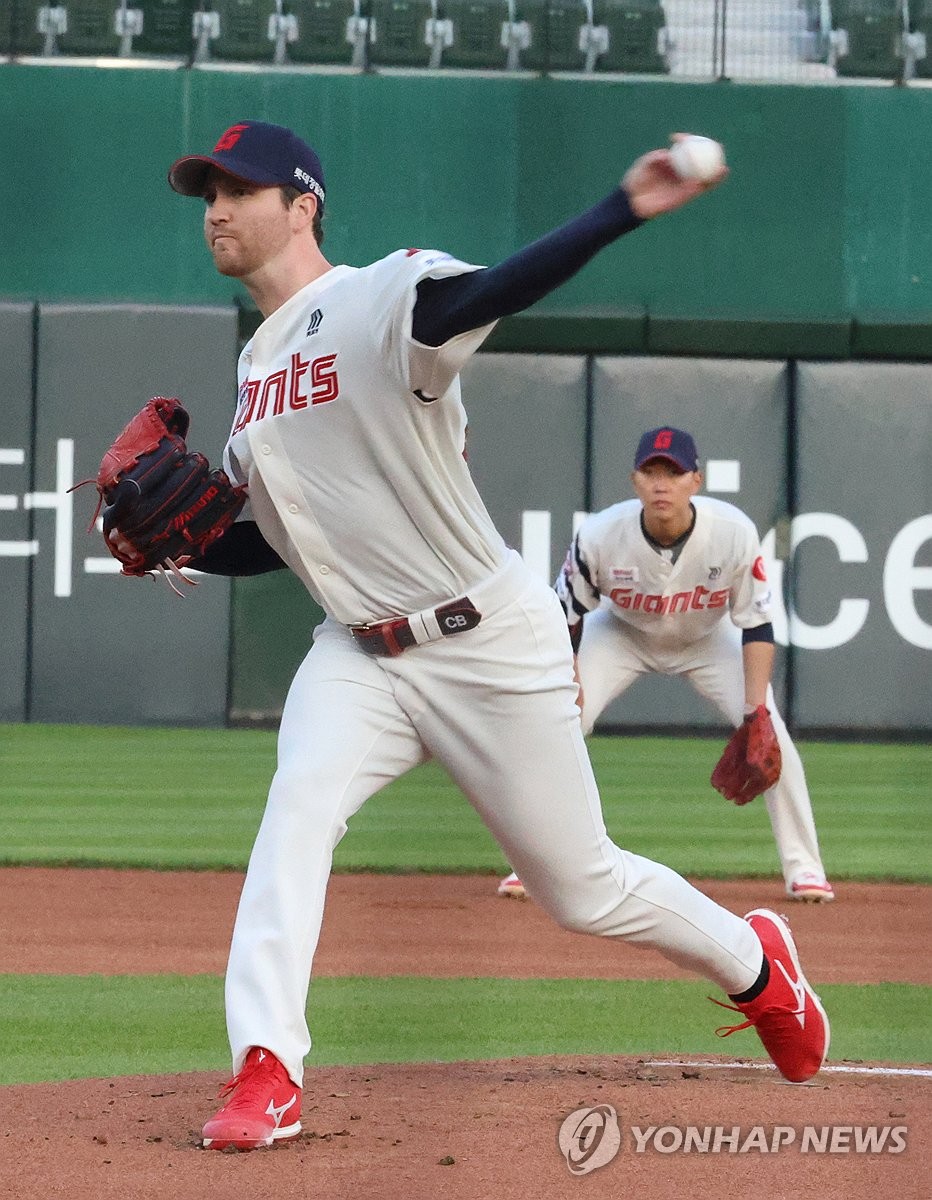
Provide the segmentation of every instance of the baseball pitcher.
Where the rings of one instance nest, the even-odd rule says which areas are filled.
[[[725,180],[725,167],[707,181],[678,176],[666,147],[640,156],[605,200],[493,268],[480,268],[433,249],[401,249],[363,268],[329,263],[322,253],[322,213],[329,202],[319,157],[294,131],[246,119],[224,131],[212,152],[179,158],[168,173],[174,191],[203,200],[205,240],[218,272],[243,281],[265,319],[240,356],[236,404],[222,466],[232,489],[247,489],[235,522],[190,556],[199,569],[233,575],[289,567],[328,614],[290,687],[279,731],[278,763],[240,897],[226,979],[226,1009],[234,1072],[220,1110],[203,1128],[205,1147],[251,1149],[298,1136],[305,1057],[311,1044],[305,1009],[333,852],[353,815],[372,793],[430,756],[445,766],[549,914],[569,929],[647,945],[713,981],[727,993],[739,1020],[722,1034],[753,1026],[785,1077],[803,1080],[818,1072],[829,1046],[828,1022],[817,996],[804,979],[787,925],[762,908],[741,918],[719,906],[669,869],[618,848],[607,836],[581,726],[566,620],[556,595],[504,544],[474,486],[464,454],[466,420],[457,374],[501,316],[523,309],[570,277],[599,250],[654,217],[672,211]],[[107,538],[120,551],[121,528],[113,523]]]

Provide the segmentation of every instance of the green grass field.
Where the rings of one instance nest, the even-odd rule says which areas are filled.
[[[269,732],[0,725],[0,806],[5,817],[0,862],[215,869],[244,867],[274,766],[275,736]],[[710,987],[700,982],[457,979],[316,979],[311,989],[313,1064],[448,1060],[554,1053],[671,1054],[761,1056],[757,1040],[741,1034],[724,1044],[713,1035],[720,1016],[705,999]],[[93,977],[0,975],[0,1083],[227,1067],[221,979],[213,976]],[[706,781],[721,747],[714,739],[594,738],[590,744],[610,830],[620,843],[695,876],[776,875],[776,854],[763,804],[737,810],[720,799]],[[802,743],[824,856],[833,879],[928,881],[932,878],[932,746]],[[337,870],[499,872],[505,865],[499,850],[445,773],[429,763],[373,798],[355,818],[337,856]],[[833,1058],[932,1063],[928,989],[905,985],[821,987],[833,1020]]]
[[[275,734],[250,730],[181,730],[0,724],[0,802],[5,817],[0,862],[183,868],[242,868],[246,863],[275,763]],[[621,845],[663,861],[681,872],[712,877],[774,875],[776,856],[765,808],[759,801],[738,810],[723,800],[707,781],[722,745],[715,739],[595,738],[589,741],[610,832]],[[801,743],[825,860],[834,879],[932,880],[932,745]],[[370,800],[355,818],[336,856],[336,870],[498,872],[504,864],[501,853],[459,791],[439,767],[427,763]]]
[[[729,1024],[731,1015],[708,1002],[709,985],[699,982],[386,978],[342,978],[316,979],[311,986],[312,1029],[316,1040],[307,1063],[321,1065],[416,1061],[458,1061],[545,1054],[694,1055],[726,1054],[767,1061],[754,1034],[744,1031],[724,1041],[714,1035],[716,1025]],[[220,977],[202,976],[0,976],[0,1029],[5,1049],[0,1059],[0,1083],[197,1070],[223,1071],[229,1068]],[[830,985],[819,989],[833,1025],[832,1058],[932,1062],[927,989],[908,985],[861,987]]]

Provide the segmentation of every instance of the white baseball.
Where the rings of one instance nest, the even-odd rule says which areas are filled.
[[[670,152],[671,162],[679,178],[696,180],[707,182],[717,176],[725,162],[724,149],[720,143],[710,138],[698,135],[690,135],[672,144]]]

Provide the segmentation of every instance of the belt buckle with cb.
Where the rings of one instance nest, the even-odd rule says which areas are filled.
[[[361,625],[349,626],[349,631],[362,650],[374,656],[397,656],[410,647],[457,634],[475,628],[483,617],[467,596],[432,609],[407,617],[402,617]]]

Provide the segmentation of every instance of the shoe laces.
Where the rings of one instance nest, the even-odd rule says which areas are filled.
[[[771,1014],[780,1014],[798,1018],[805,1010],[787,1005],[772,1005],[761,1010],[755,1018],[749,1018],[741,1023],[729,1026],[725,1025],[718,1027],[715,1031],[716,1035],[723,1038],[735,1033],[758,1025],[763,1018]],[[713,997],[706,997],[713,1003],[730,1011],[741,1013],[745,1012],[741,1007],[723,1002]]]
[[[270,1067],[273,1060],[269,1054],[270,1066],[268,1067],[257,1061],[247,1064],[225,1084],[218,1093],[218,1099],[226,1099],[236,1092],[236,1102],[241,1103],[249,1101],[255,1096],[260,1098],[268,1089],[266,1078],[270,1073]]]

